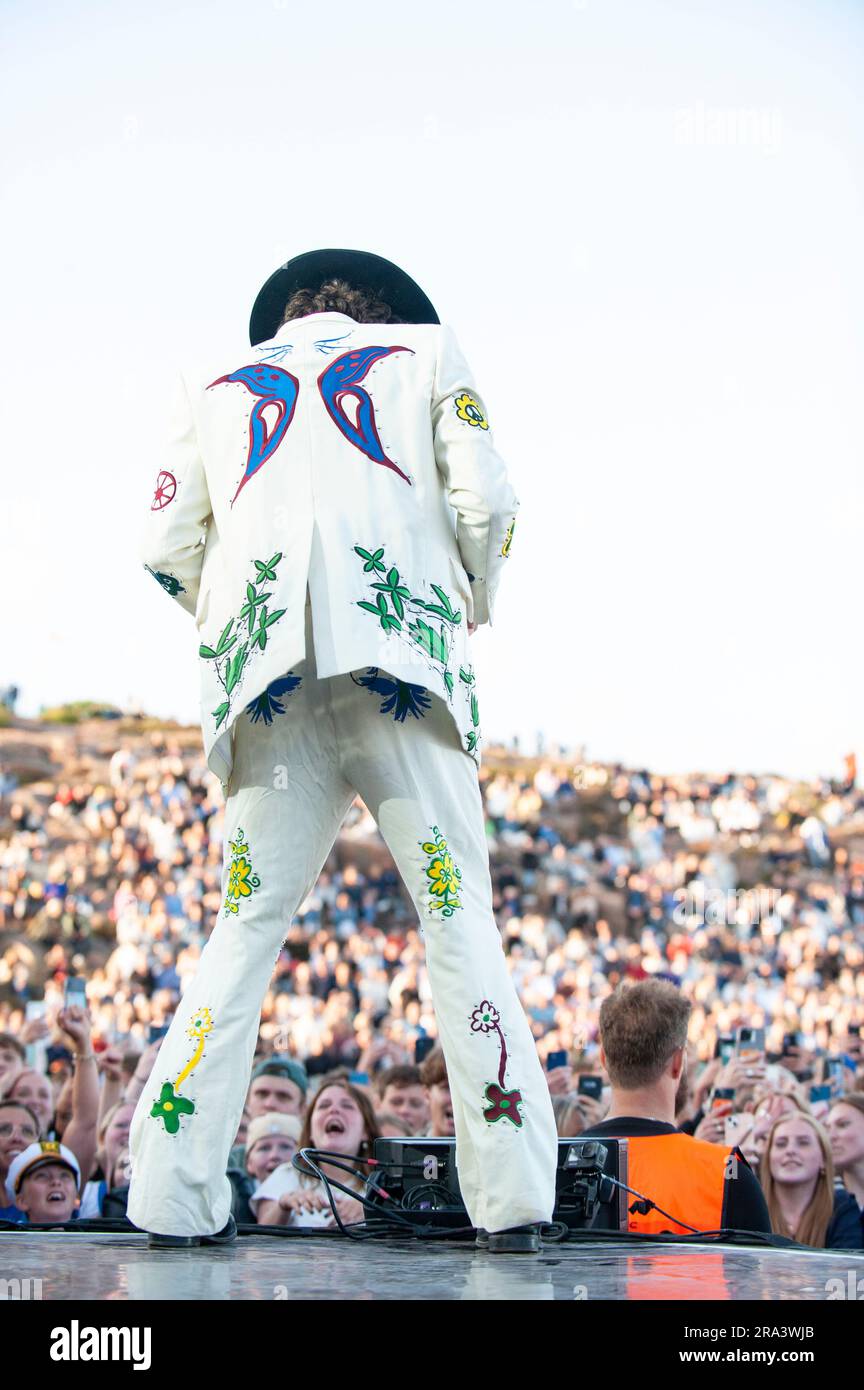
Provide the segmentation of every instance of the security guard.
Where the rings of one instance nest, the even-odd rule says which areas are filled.
[[[628,1229],[633,1232],[686,1234],[732,1229],[742,1231],[771,1232],[770,1218],[760,1183],[737,1148],[700,1141],[678,1130],[675,1124],[676,1099],[684,1077],[690,1004],[670,982],[651,980],[621,987],[602,1004],[600,1014],[600,1057],[612,1085],[612,1102],[606,1120],[591,1127],[591,1137],[628,1138]]]

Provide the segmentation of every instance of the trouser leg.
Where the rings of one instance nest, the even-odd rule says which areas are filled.
[[[337,769],[333,731],[314,671],[303,662],[299,686],[276,697],[285,712],[271,711],[271,722],[242,713],[236,731],[234,769],[226,804],[222,907],[195,977],[181,1000],[129,1129],[132,1170],[128,1207],[129,1220],[142,1229],[177,1235],[212,1234],[224,1227],[231,1209],[232,1189],[226,1174],[227,1159],[243,1113],[259,1029],[262,1002],[291,919],[320,873],[354,793]]]
[[[530,1029],[510,975],[494,916],[484,815],[476,766],[459,746],[458,735],[446,708],[436,698],[423,717],[401,723],[381,712],[377,701],[346,677],[331,682],[342,769],[372,812],[418,910],[436,1016],[453,1101],[459,1185],[472,1223],[490,1230],[552,1218],[558,1143],[551,1098]]]

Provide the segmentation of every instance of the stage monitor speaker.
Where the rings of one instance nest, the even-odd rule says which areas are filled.
[[[375,1200],[377,1190],[383,1216],[389,1208],[419,1220],[418,1224],[438,1226],[464,1226],[470,1224],[459,1189],[454,1139],[420,1136],[378,1138],[374,1146],[375,1168],[367,1195]],[[627,1139],[563,1138],[559,1139],[554,1220],[562,1221],[572,1229],[627,1230],[627,1194],[613,1182],[627,1183]]]
[[[588,1136],[559,1140],[555,1219],[564,1222],[572,1229],[604,1231],[626,1231],[628,1227],[628,1142],[626,1138],[594,1138]]]

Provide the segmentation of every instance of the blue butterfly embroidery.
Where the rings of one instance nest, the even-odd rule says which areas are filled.
[[[269,683],[265,691],[246,706],[246,710],[253,724],[263,718],[267,725],[273,724],[273,714],[284,714],[285,708],[279,697],[291,695],[301,683],[302,678],[289,673]]]
[[[419,685],[404,682],[388,676],[379,674],[379,668],[370,666],[364,676],[359,678],[351,674],[353,682],[367,689],[371,692],[384,697],[380,706],[379,713],[388,714],[392,712],[396,721],[403,722],[409,712],[416,718],[423,717],[432,702],[427,689]]]

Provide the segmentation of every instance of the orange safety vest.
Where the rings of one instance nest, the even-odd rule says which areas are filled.
[[[726,1175],[731,1172],[730,1161],[735,1149],[695,1139],[685,1133],[648,1136],[627,1136],[628,1169],[627,1186],[657,1204],[669,1217],[652,1208],[646,1215],[630,1210],[639,1199],[631,1193],[626,1194],[628,1213],[628,1230],[638,1232],[688,1234],[687,1226],[699,1231],[713,1231],[721,1228]]]

